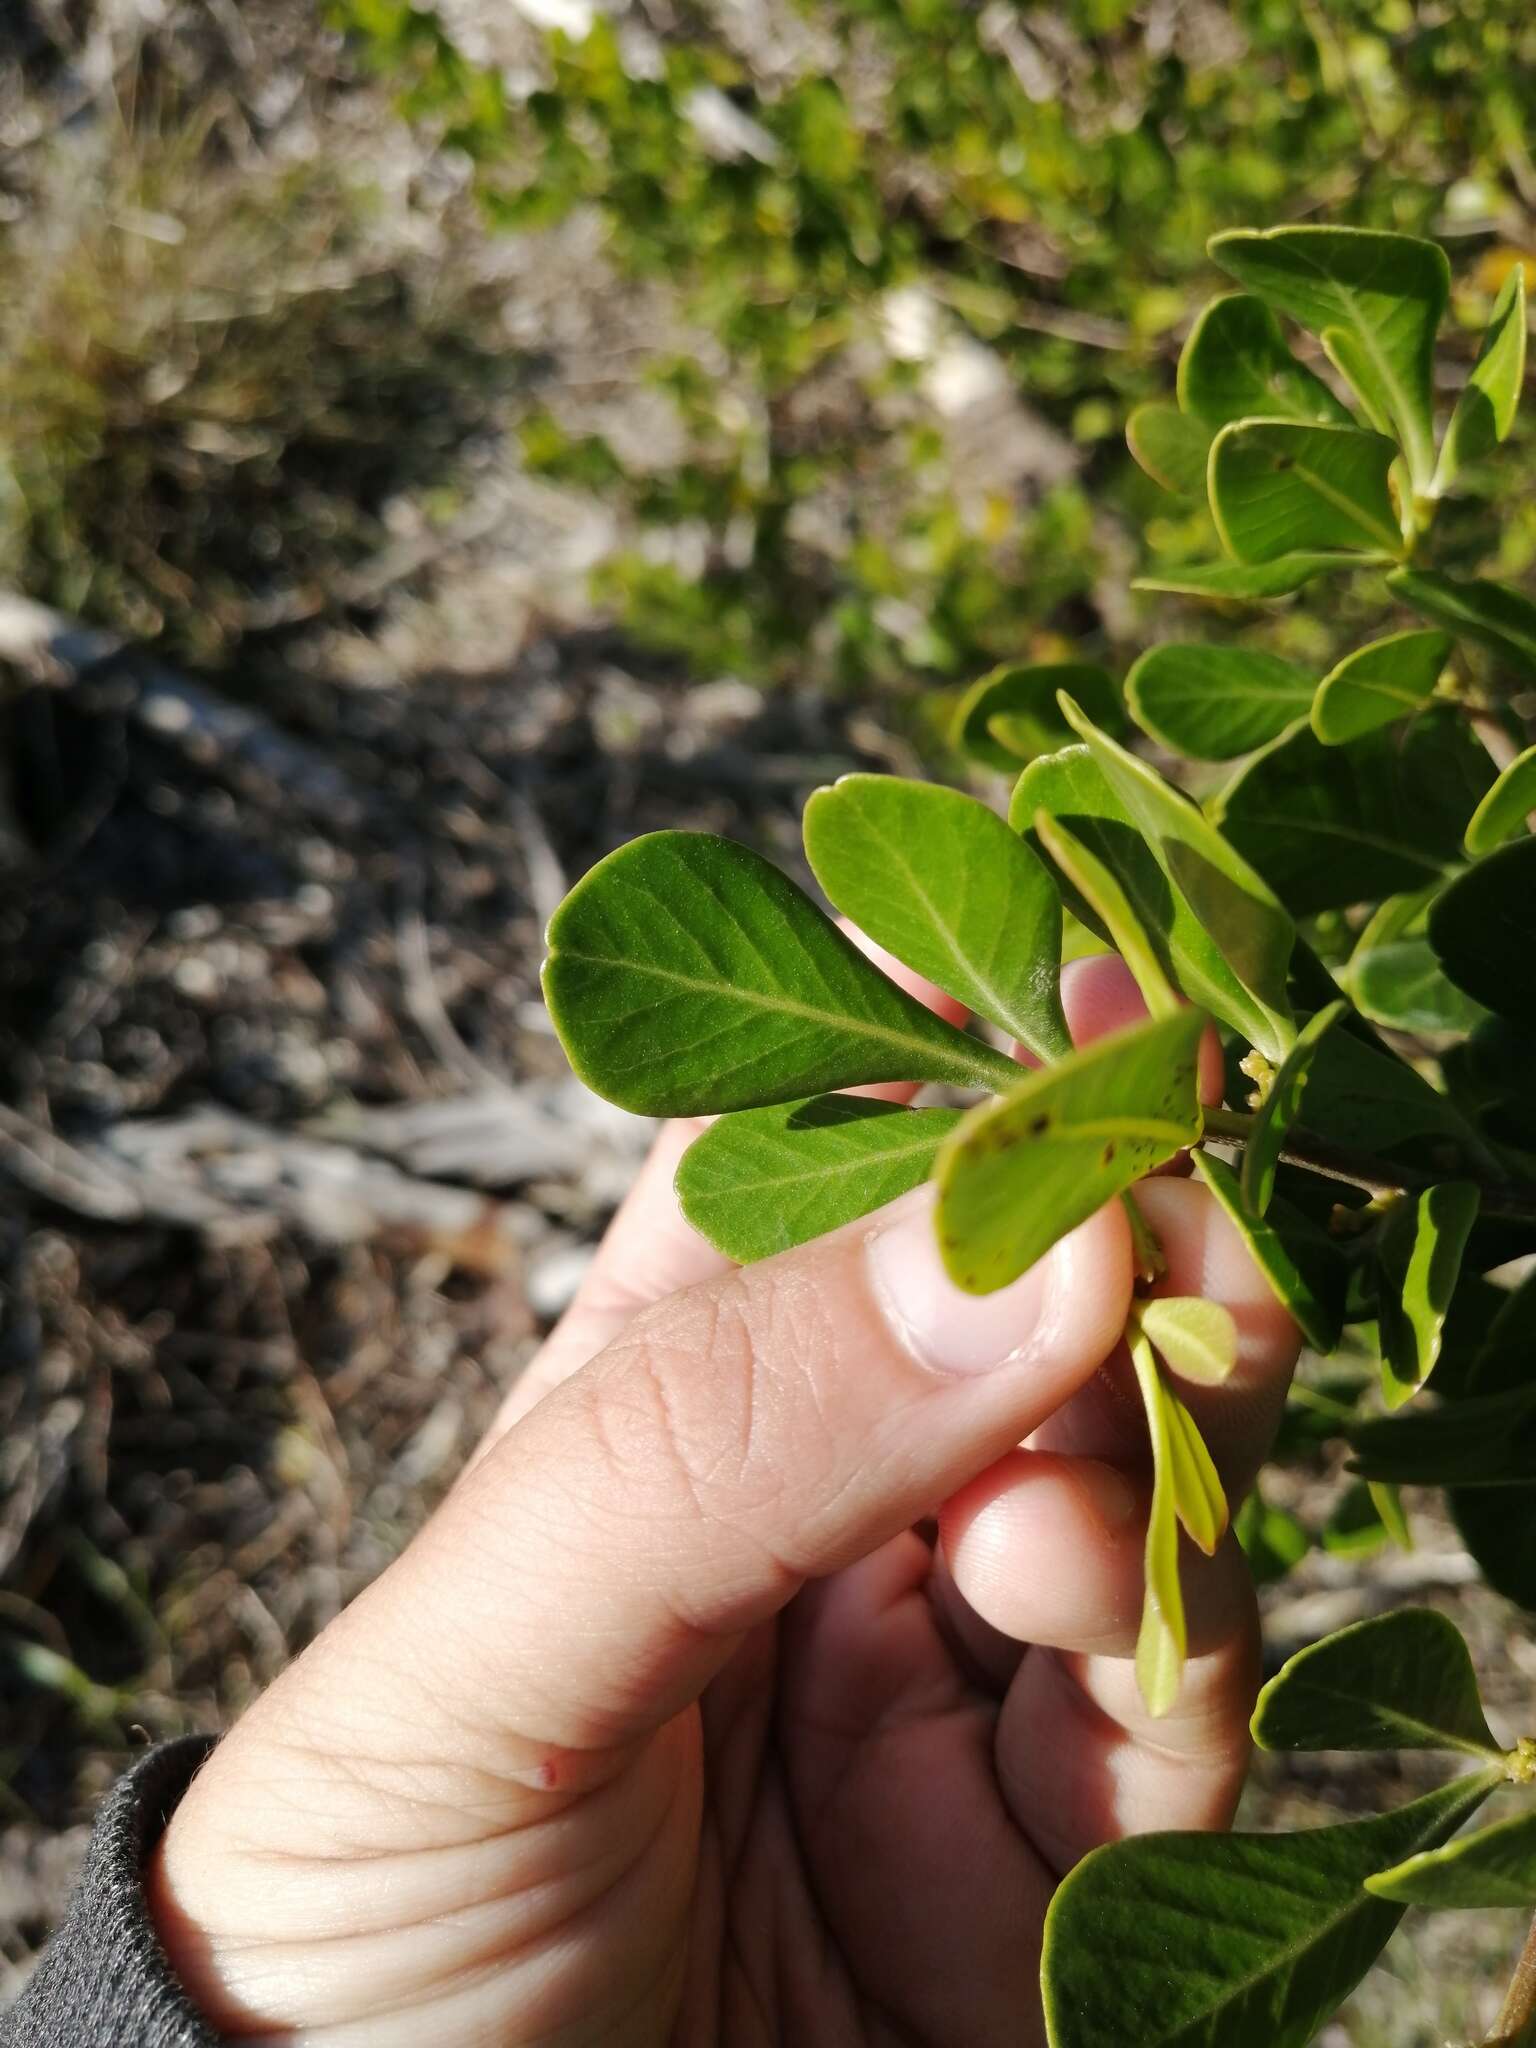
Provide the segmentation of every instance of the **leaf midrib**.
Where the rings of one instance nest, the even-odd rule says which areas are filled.
[[[787,997],[775,996],[730,983],[695,976],[648,961],[602,955],[564,945],[549,956],[589,966],[616,969],[671,984],[676,987],[849,1032],[921,1054],[926,1059],[941,1057],[950,1061],[954,1073],[967,1072],[973,1084],[995,1090],[999,1081],[984,1056],[992,1049],[978,1046],[976,1060],[965,1058],[958,1049],[839,1011],[820,1009]]]
[[[1292,474],[1312,488],[1316,494],[1330,504],[1361,530],[1379,541],[1385,533],[1388,551],[1397,552],[1401,546],[1401,535],[1393,528],[1380,526],[1358,503],[1347,496],[1311,467],[1298,459],[1294,464]]]
[[[907,1159],[916,1154],[935,1151],[947,1132],[932,1136],[916,1137],[899,1145],[857,1153],[837,1162],[748,1179],[734,1173],[724,1195],[733,1196],[741,1192],[772,1188],[860,1173],[870,1168]],[[721,1199],[697,1191],[694,1200]]]
[[[1438,1728],[1416,1716],[1380,1706],[1375,1700],[1363,1699],[1358,1692],[1348,1692],[1307,1678],[1303,1689],[1322,1699],[1341,1702],[1352,1708],[1358,1708],[1362,1703],[1386,1725],[1433,1738],[1432,1747],[1454,1749],[1485,1759],[1502,1753],[1487,1745],[1477,1743]]]
[[[1264,1965],[1228,1988],[1228,1994],[1181,2024],[1179,2033],[1166,2035],[1149,2048],[1178,2048],[1181,2040],[1192,2042],[1191,2027],[1204,2026],[1226,2006],[1230,2006],[1284,1968],[1290,1968],[1331,1937],[1354,1915],[1375,1905],[1392,1904],[1364,1891],[1364,1886],[1324,1923],[1267,1960]],[[1498,1781],[1498,1773],[1488,1772],[1482,1796],[1486,1797]],[[1425,1835],[1431,1835],[1446,1823],[1443,1814],[1432,1823],[1426,1823]],[[1469,1796],[1468,1812],[1476,1809]],[[1408,1853],[1422,1853],[1418,1847]]]

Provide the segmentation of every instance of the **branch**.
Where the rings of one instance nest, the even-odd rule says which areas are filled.
[[[1536,2042],[1536,1919],[1533,1919],[1504,2003],[1485,2048],[1531,2048]]]
[[[1454,1177],[1477,1184],[1481,1194],[1481,1211],[1485,1216],[1536,1224],[1536,1186],[1492,1179],[1465,1164],[1440,1172],[1383,1160],[1294,1127],[1287,1134],[1281,1153],[1282,1161],[1381,1197],[1422,1190]],[[1249,1142],[1256,1120],[1252,1114],[1212,1108],[1204,1113],[1204,1135],[1222,1142],[1243,1146]]]

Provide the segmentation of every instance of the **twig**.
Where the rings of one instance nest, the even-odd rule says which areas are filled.
[[[1465,1163],[1438,1172],[1379,1159],[1293,1127],[1287,1134],[1280,1156],[1282,1160],[1325,1178],[1348,1184],[1379,1198],[1424,1189],[1450,1178],[1466,1179],[1480,1187],[1482,1214],[1536,1224],[1536,1188],[1513,1183],[1492,1181]],[[1245,1113],[1213,1108],[1204,1113],[1204,1136],[1240,1146],[1249,1143],[1257,1118]]]
[[[1533,1920],[1493,2033],[1486,2048],[1531,2048],[1536,2042],[1536,1919]]]

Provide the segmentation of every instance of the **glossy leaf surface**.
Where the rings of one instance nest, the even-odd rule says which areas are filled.
[[[1465,1644],[1454,1624],[1431,1608],[1405,1607],[1349,1626],[1296,1654],[1260,1692],[1252,1723],[1253,1738],[1264,1749],[1286,1751],[1429,1749],[1467,1752],[1481,1757],[1501,1755],[1484,1717],[1475,1673]]]
[[[1195,1140],[1201,1123],[1195,1078],[1203,1016],[1191,1009],[1115,1033],[1028,1077],[999,1100],[978,1105],[947,1140],[937,1161],[939,1235],[946,1266],[958,1285],[982,1294],[1004,1285],[1035,1263],[1054,1242],[1146,1173]]]
[[[1390,554],[1401,552],[1402,539],[1387,479],[1398,449],[1387,436],[1355,427],[1306,425],[1286,421],[1248,420],[1224,427],[1213,442],[1209,471],[1210,505],[1221,541],[1236,562],[1263,564],[1299,551],[1337,549]]]
[[[1390,725],[1416,711],[1429,701],[1451,651],[1451,636],[1434,630],[1408,630],[1371,643],[1346,656],[1324,677],[1310,711],[1313,731],[1327,745],[1343,744],[1381,726]]]
[[[1047,1915],[1042,1971],[1048,2038],[1054,2048],[1303,2048],[1365,1973],[1395,1928],[1403,1910],[1364,1891],[1367,1876],[1447,1839],[1488,1795],[1498,1778],[1491,1771],[1458,1780],[1406,1806],[1372,1819],[1287,1834],[1144,1834],[1096,1850],[1068,1874]]]
[[[1377,1255],[1380,1338],[1384,1395],[1389,1406],[1401,1406],[1426,1382],[1438,1360],[1445,1322],[1479,1204],[1479,1189],[1471,1182],[1449,1182],[1402,1199],[1384,1224]]]
[[[1070,742],[1073,736],[1060,710],[1057,694],[1064,689],[1081,701],[1096,707],[1094,714],[1112,731],[1123,730],[1124,718],[1118,694],[1107,670],[1086,664],[1005,665],[980,678],[963,696],[953,715],[952,742],[970,757],[1001,772],[1016,773],[1021,764]]]
[[[804,807],[805,852],[817,880],[835,907],[891,954],[1046,1059],[1071,1050],[1071,1041],[1060,1006],[1061,904],[1054,880],[1030,847],[982,802],[941,785],[876,774],[857,774],[815,792]]]
[[[1276,1297],[1289,1312],[1310,1347],[1325,1354],[1337,1345],[1342,1325],[1346,1272],[1336,1251],[1281,1201],[1272,1202],[1269,1218],[1258,1217],[1242,1198],[1238,1172],[1225,1161],[1203,1150],[1195,1154],[1195,1169],[1243,1238]]]
[[[1317,681],[1306,669],[1264,651],[1202,644],[1171,643],[1149,649],[1133,666],[1126,679],[1126,704],[1142,729],[1173,752],[1204,760],[1223,760],[1247,753],[1271,741],[1310,709]]]
[[[1159,953],[1114,870],[1058,819],[1043,810],[1035,813],[1034,834],[1056,867],[1092,911],[1137,982],[1151,1016],[1175,1014],[1180,1002],[1164,969]]]
[[[1437,492],[1449,488],[1465,464],[1476,461],[1508,436],[1516,415],[1524,381],[1527,341],[1524,265],[1515,262],[1498,296],[1475,364],[1464,389],[1459,396],[1442,444],[1435,482]]]
[[[1448,707],[1429,710],[1405,729],[1385,728],[1342,746],[1324,746],[1309,728],[1301,728],[1253,759],[1224,791],[1217,806],[1223,833],[1297,916],[1311,914],[1422,886],[1447,874],[1461,859],[1462,833],[1495,772],[1479,742],[1460,717]]]
[[[1261,602],[1289,596],[1320,576],[1361,568],[1362,557],[1349,553],[1311,550],[1288,554],[1256,565],[1229,561],[1145,571],[1132,582],[1135,590],[1188,595],[1232,602]],[[1379,559],[1384,562],[1393,558],[1383,554]]]
[[[1476,858],[1489,853],[1512,837],[1527,830],[1529,817],[1536,809],[1536,745],[1521,753],[1501,770],[1495,783],[1485,795],[1467,826],[1464,841],[1467,852]]]
[[[1450,980],[1488,1009],[1520,1019],[1536,1011],[1536,838],[1524,838],[1502,847],[1459,876],[1439,897],[1429,917],[1429,939]]]
[[[928,1177],[941,1142],[956,1128],[964,1112],[942,1108],[911,1109],[876,1100],[833,1094],[721,1116],[687,1149],[675,1177],[683,1215],[714,1247],[738,1262],[747,1263],[808,1241],[896,1198]]]
[[[1154,770],[1100,730],[1068,699],[1062,706],[1117,800],[1150,847],[1160,868],[1193,914],[1242,998],[1240,1018],[1213,1004],[1217,1015],[1246,1029],[1249,1040],[1273,1058],[1281,1057],[1295,1036],[1285,979],[1295,937],[1294,924],[1264,881],[1188,798],[1167,784]]]
[[[1262,300],[1243,292],[1213,299],[1197,318],[1181,353],[1177,380],[1178,396],[1183,409],[1213,430],[1235,420],[1254,417],[1353,425],[1349,410],[1322,380],[1296,360],[1287,345],[1275,315]]]
[[[1267,1211],[1274,1192],[1276,1174],[1287,1133],[1300,1115],[1307,1082],[1322,1039],[1347,1009],[1341,1000],[1316,1013],[1301,1029],[1294,1044],[1278,1070],[1257,1113],[1243,1155],[1240,1180],[1244,1201],[1261,1218]]]
[[[1488,1013],[1447,979],[1426,937],[1414,937],[1358,951],[1350,961],[1349,986],[1358,1008],[1366,1015],[1389,1028],[1416,1034],[1435,1034],[1472,1030]]]
[[[1398,569],[1386,579],[1395,593],[1420,613],[1487,646],[1510,673],[1536,681],[1536,603],[1510,587],[1487,579],[1456,579],[1431,571]]]
[[[1528,1809],[1432,1850],[1427,1850],[1365,1880],[1368,1891],[1379,1897],[1432,1910],[1521,1908],[1528,1911],[1536,1900],[1536,1812]]]
[[[1192,1002],[1265,1047],[1287,1043],[1284,1026],[1243,981],[1239,966],[1228,960],[1216,935],[1196,910],[1086,747],[1074,747],[1036,761],[1021,776],[1010,807],[1010,822],[1016,830],[1029,831],[1039,811],[1052,817],[1113,876],[1173,985]],[[1077,916],[1104,931],[1092,907],[1064,874],[1066,901]],[[1239,925],[1238,961],[1246,968],[1257,934]],[[1185,864],[1198,885],[1204,875],[1193,853]],[[1228,922],[1237,924],[1242,911],[1235,895]],[[1275,984],[1275,969],[1263,959],[1269,987]],[[1219,883],[1212,880],[1206,892],[1214,897]]]
[[[568,895],[551,920],[544,986],[552,1018],[577,1076],[608,1099],[642,1115],[698,1114],[757,1106],[866,1082],[922,1079],[991,1088],[1011,1086],[1018,1070],[1012,1061],[940,1020],[884,977],[791,880],[744,846],[706,834],[662,832],[635,840],[599,862]]]
[[[1244,286],[1318,336],[1377,424],[1400,437],[1416,490],[1427,488],[1435,468],[1433,366],[1434,340],[1448,301],[1450,274],[1445,253],[1434,243],[1372,230],[1309,226],[1219,234],[1210,245],[1212,257]]]
[[[1126,424],[1127,443],[1136,461],[1156,482],[1177,495],[1204,498],[1211,429],[1195,417],[1164,401],[1140,405],[1130,415]]]

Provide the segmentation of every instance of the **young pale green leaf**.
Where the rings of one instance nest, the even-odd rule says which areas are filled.
[[[676,1190],[684,1216],[714,1247],[738,1262],[748,1263],[811,1240],[896,1198],[928,1177],[940,1144],[960,1122],[963,1112],[941,1108],[911,1109],[872,1099],[833,1094],[729,1114],[720,1118],[687,1149],[676,1173]]]
[[[1209,502],[1221,542],[1237,563],[1265,563],[1303,550],[1346,549],[1401,555],[1402,535],[1387,478],[1398,449],[1386,436],[1356,427],[1305,425],[1290,421],[1246,420],[1224,427],[1213,442],[1208,473]]]
[[[895,957],[1025,1044],[1042,1059],[1072,1050],[1058,992],[1062,905],[1054,880],[1030,847],[996,814],[971,796],[935,784],[876,774],[855,774],[812,794],[804,809],[803,830],[806,855],[818,882],[837,909]]]
[[[1138,1687],[1150,1715],[1159,1719],[1171,1709],[1178,1695],[1187,1651],[1187,1634],[1179,1567],[1179,1504],[1171,1412],[1166,1388],[1147,1338],[1137,1330],[1129,1333],[1129,1347],[1147,1421],[1153,1468],[1153,1486],[1144,1556],[1144,1599],[1135,1660]]]
[[[1357,393],[1375,425],[1393,431],[1401,441],[1415,491],[1427,491],[1435,468],[1433,369],[1434,340],[1448,301],[1450,276],[1446,254],[1434,243],[1379,231],[1328,227],[1284,227],[1265,232],[1239,231],[1217,235],[1210,244],[1211,256],[1244,286],[1321,338],[1331,359]]]
[[[1347,1271],[1338,1252],[1283,1201],[1275,1200],[1268,1219],[1257,1216],[1243,1199],[1237,1172],[1226,1162],[1201,1149],[1194,1156],[1195,1170],[1243,1237],[1261,1272],[1314,1351],[1325,1355],[1337,1345],[1342,1327]]]
[[[1240,1181],[1243,1197],[1250,1210],[1261,1218],[1267,1211],[1274,1192],[1275,1178],[1287,1134],[1299,1116],[1306,1087],[1322,1039],[1348,1008],[1341,999],[1320,1011],[1307,1021],[1274,1077],[1254,1121],[1242,1158]]]
[[[1449,489],[1461,469],[1482,456],[1510,433],[1519,404],[1525,373],[1527,326],[1523,264],[1514,264],[1499,295],[1475,365],[1454,409],[1441,449],[1433,487],[1438,495]]]
[[[1134,590],[1194,596],[1231,602],[1261,602],[1289,596],[1320,576],[1385,564],[1396,555],[1362,556],[1356,553],[1308,551],[1288,554],[1262,563],[1217,562],[1147,571],[1132,581]]]
[[[1058,705],[1058,692],[1064,688],[1094,708],[1093,714],[1114,732],[1124,730],[1125,721],[1118,693],[1107,671],[1087,664],[1006,665],[987,673],[968,689],[955,709],[951,732],[952,744],[974,760],[1005,773],[1017,773],[1021,763],[1060,748],[1072,738]]]
[[[1317,682],[1306,670],[1263,650],[1171,642],[1148,650],[1137,660],[1125,680],[1126,703],[1137,724],[1170,751],[1198,759],[1223,760],[1247,753],[1273,740],[1310,709]]]
[[[1378,1313],[1384,1398],[1389,1407],[1401,1406],[1427,1381],[1438,1359],[1445,1320],[1479,1204],[1479,1189],[1471,1182],[1447,1182],[1426,1190],[1416,1197],[1403,1197],[1385,1221],[1377,1251]]]
[[[1260,1692],[1252,1720],[1252,1734],[1259,1747],[1274,1751],[1446,1749],[1495,1759],[1503,1754],[1484,1719],[1476,1677],[1465,1642],[1452,1622],[1430,1607],[1404,1607],[1346,1627],[1293,1656]]]
[[[1390,1539],[1402,1552],[1411,1553],[1415,1547],[1407,1512],[1398,1488],[1386,1482],[1368,1481],[1367,1492]]]
[[[1133,1316],[1168,1368],[1184,1380],[1211,1387],[1224,1383],[1237,1364],[1238,1332],[1232,1313],[1221,1304],[1199,1297],[1164,1296],[1147,1299],[1134,1306]]]
[[[1348,409],[1321,379],[1297,362],[1284,341],[1276,316],[1263,301],[1248,294],[1229,294],[1213,300],[1198,317],[1181,354],[1177,377],[1179,404],[1212,431],[1236,420],[1259,417],[1317,423],[1355,424]]]
[[[712,835],[663,831],[637,839],[601,860],[570,892],[551,920],[543,981],[550,1014],[575,1073],[598,1093],[641,1115],[697,1114],[752,1107],[866,1082],[928,1080],[993,1089],[1012,1085],[1019,1069],[1005,1056],[945,1023],[883,976],[791,880],[751,850]]]
[[[1436,901],[1429,920],[1429,940],[1446,974],[1458,987],[1491,1010],[1518,1019],[1536,1012],[1536,838],[1526,837],[1499,848],[1457,878]]]
[[[1383,728],[1342,746],[1326,746],[1306,727],[1295,730],[1241,768],[1213,806],[1226,838],[1297,917],[1351,905],[1441,880],[1459,864],[1465,825],[1493,779],[1493,768],[1475,734],[1449,706],[1432,708],[1403,729]]]
[[[1294,924],[1264,882],[1193,803],[1130,752],[1095,727],[1076,704],[1064,697],[1061,705],[1070,724],[1087,745],[1107,784],[1151,849],[1163,873],[1204,931],[1243,999],[1241,1023],[1226,1007],[1213,1006],[1224,1021],[1235,1022],[1270,1059],[1282,1058],[1295,1036],[1285,980],[1295,938]]]
[[[1340,745],[1378,727],[1392,724],[1423,707],[1431,697],[1451,651],[1451,636],[1438,631],[1410,630],[1371,643],[1346,656],[1324,677],[1311,708],[1311,727],[1325,745]]]
[[[1357,948],[1349,963],[1349,989],[1359,1010],[1375,1022],[1392,1029],[1421,1035],[1470,1031],[1487,1016],[1486,1010],[1448,981],[1426,937],[1416,936],[1369,948]]]
[[[1228,1508],[1222,1484],[1199,1429],[1180,1396],[1163,1378],[1162,1397],[1167,1413],[1170,1480],[1178,1519],[1191,1541],[1207,1556],[1213,1556],[1228,1526]]]
[[[1114,947],[1130,969],[1152,1016],[1170,1016],[1179,1009],[1179,998],[1167,976],[1158,953],[1115,873],[1061,822],[1042,809],[1035,814],[1034,833],[1058,870],[1063,874],[1100,920]]]
[[[1113,1034],[1024,1079],[1006,1096],[973,1109],[941,1149],[935,1175],[940,1188],[937,1222],[945,1264],[959,1286],[983,1294],[1009,1283],[1107,1201],[1195,1140],[1201,1127],[1196,1078],[1202,1015],[1189,1009]]]
[[[1039,812],[1050,816],[1113,877],[1173,986],[1189,1000],[1242,1033],[1250,1042],[1281,1043],[1281,1028],[1251,992],[1183,891],[1171,881],[1167,868],[1118,797],[1086,746],[1076,746],[1033,762],[1020,777],[1010,808],[1010,824],[1018,831],[1030,831]],[[1088,924],[1107,933],[1095,910],[1062,869],[1063,892],[1070,909]]]
[[[1177,495],[1204,498],[1206,483],[1206,469],[1211,439],[1210,429],[1196,418],[1165,402],[1151,402],[1135,408],[1127,420],[1126,435],[1130,451],[1141,468],[1165,489]]]
[[[1475,858],[1489,853],[1519,832],[1528,829],[1531,814],[1536,811],[1536,746],[1532,746],[1508,763],[1484,797],[1469,822],[1464,837],[1466,852]]]
[[[1376,1555],[1393,1540],[1393,1533],[1382,1513],[1379,1498],[1394,1499],[1390,1489],[1357,1481],[1346,1487],[1335,1502],[1321,1533],[1321,1547],[1331,1555],[1358,1558]]]
[[[1447,1840],[1499,1783],[1499,1773],[1491,1770],[1460,1778],[1396,1811],[1362,1821],[1286,1834],[1145,1834],[1098,1848],[1073,1869],[1056,1892],[1047,1916],[1041,1969],[1050,2048],[1303,2048],[1364,1975],[1389,1938],[1404,1910],[1362,1889],[1374,1871]]]
[[[1472,1833],[1460,1836],[1436,1849],[1423,1851],[1365,1880],[1367,1890],[1377,1897],[1432,1910],[1488,1910],[1514,1907],[1529,1911],[1536,1902],[1536,1810],[1527,1809]]]
[[[1536,604],[1513,588],[1488,579],[1455,579],[1436,572],[1399,568],[1387,577],[1390,589],[1421,614],[1487,646],[1506,668],[1526,680],[1536,680]]]
[[[1356,1424],[1349,1433],[1354,1459],[1350,1468],[1364,1478],[1395,1484],[1486,1490],[1523,1489],[1536,1482],[1536,1386],[1524,1385],[1485,1395],[1479,1394],[1430,1410],[1415,1409],[1391,1418],[1375,1418]],[[1510,1508],[1501,1510],[1512,1536],[1519,1515]]]

